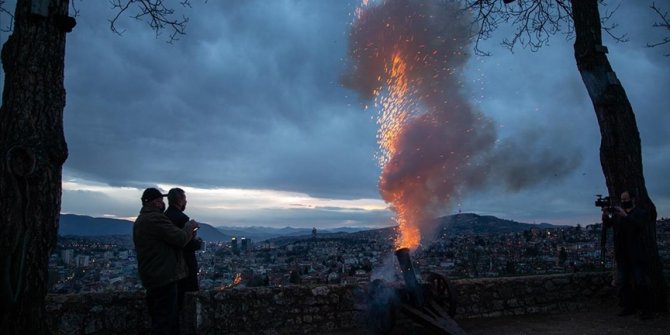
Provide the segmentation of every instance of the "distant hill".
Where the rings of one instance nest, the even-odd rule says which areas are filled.
[[[376,238],[380,229],[366,230],[358,230],[351,232],[347,229],[342,231],[328,230],[321,230],[317,232],[317,239],[332,239],[336,238],[345,239],[366,239],[364,238],[372,239]],[[276,245],[286,245],[297,241],[310,239],[312,238],[311,231],[310,234],[294,235],[287,235],[265,239],[268,241]],[[386,229],[393,229],[392,227],[390,228],[383,228]],[[392,236],[389,233],[388,236]]]
[[[533,227],[544,229],[549,228],[556,228],[560,226],[545,223],[535,224],[522,223],[510,220],[502,219],[492,216],[482,216],[471,213],[458,214],[441,217],[435,220],[436,229],[435,236],[444,237],[471,235],[502,234],[525,231]],[[325,238],[342,237],[354,239],[381,239],[392,238],[395,234],[395,227],[382,228],[342,234],[319,234],[319,238]],[[286,244],[309,238],[308,234],[300,236],[288,236],[272,239],[271,241],[279,245]]]
[[[555,228],[559,226],[546,223],[536,224],[521,223],[511,220],[502,219],[492,216],[482,216],[471,213],[463,213],[442,217],[436,220],[439,225],[439,232],[448,236],[463,235],[492,234],[496,234],[517,232],[521,232],[529,229],[533,227],[545,229],[546,228]]]
[[[104,218],[97,218],[88,216],[69,214],[61,214],[60,219],[60,225],[58,235],[63,236],[99,236],[122,235],[132,235],[132,221],[118,219]],[[198,235],[205,241],[226,241],[231,239],[232,235],[227,235],[218,230],[214,227],[202,222],[201,227],[198,231]]]
[[[453,236],[474,235],[511,233],[524,231],[534,227],[543,229],[548,228],[556,228],[560,226],[545,223],[535,224],[522,223],[511,220],[502,219],[492,216],[482,216],[471,213],[458,214],[441,217],[435,220],[436,229],[435,236]],[[353,236],[375,233],[384,236],[388,235],[390,237],[395,233],[395,229],[391,228],[385,228],[367,232],[359,232],[351,235]]]
[[[436,236],[450,236],[506,233],[526,231],[532,227],[545,228],[554,228],[559,226],[544,223],[540,224],[531,224],[502,219],[492,216],[482,216],[471,213],[464,213],[439,218],[434,221],[437,226]],[[311,237],[312,228],[298,228],[286,227],[282,228],[260,227],[216,227],[203,223],[197,234],[207,241],[229,241],[233,237],[245,237],[255,242],[270,240],[278,244],[283,244]],[[70,214],[61,214],[59,236],[93,236],[132,235],[132,222],[127,220],[94,217]],[[351,228],[317,229],[318,238],[391,238],[394,233],[394,227],[377,229]]]
[[[217,227],[217,229],[227,235],[239,237],[245,237],[254,241],[261,241],[285,237],[311,236],[312,232],[312,228],[301,228],[285,227],[281,228],[263,227]],[[346,233],[350,233],[363,230],[366,228],[335,228],[333,229],[317,229],[317,234],[321,235],[325,234]]]
[[[220,232],[217,228],[205,223],[201,223],[200,228],[196,234],[205,241],[211,242],[218,241],[229,241],[233,236]]]
[[[132,235],[132,228],[133,222],[126,220],[106,218],[96,218],[88,216],[69,214],[61,214],[58,235],[65,236],[71,235],[74,236],[96,236],[119,235]]]

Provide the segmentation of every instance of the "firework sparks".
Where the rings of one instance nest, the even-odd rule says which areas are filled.
[[[432,1],[387,0],[375,3],[366,3],[357,10],[350,37],[350,52],[354,62],[351,73],[344,80],[345,85],[357,90],[365,97],[373,99],[378,110],[378,127],[377,139],[380,149],[377,158],[382,171],[379,182],[380,192],[384,200],[390,204],[398,224],[397,248],[407,247],[414,249],[419,245],[424,223],[434,217],[440,207],[444,207],[456,189],[459,171],[470,162],[472,142],[493,143],[493,139],[473,123],[480,117],[474,114],[460,92],[462,84],[457,71],[468,57],[461,51],[468,43],[464,20],[457,15],[458,11],[446,2]]]
[[[379,0],[366,2],[357,9],[349,37],[350,69],[342,79],[344,85],[358,92],[363,99],[374,100],[378,113],[378,129],[377,139],[380,149],[376,157],[382,170],[379,180],[380,194],[395,213],[399,234],[396,240],[396,247],[416,248],[423,238],[432,236],[434,219],[449,210],[450,202],[456,197],[470,191],[496,184],[504,186],[512,192],[558,176],[565,176],[581,162],[578,154],[562,155],[537,149],[542,137],[523,135],[513,141],[498,142],[494,124],[473,107],[464,89],[463,69],[469,57],[465,50],[471,49],[468,12],[459,9],[454,1],[432,0]]]

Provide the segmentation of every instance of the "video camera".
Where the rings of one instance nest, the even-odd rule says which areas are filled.
[[[609,195],[604,197],[600,194],[598,194],[596,195],[597,199],[595,201],[595,206],[603,209],[611,207],[611,203]]]

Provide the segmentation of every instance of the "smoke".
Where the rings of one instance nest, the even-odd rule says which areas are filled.
[[[450,201],[464,193],[493,185],[501,185],[513,192],[540,183],[550,177],[564,176],[578,165],[579,159],[540,150],[531,144],[542,142],[528,137],[504,142],[498,141],[494,122],[475,109],[464,92],[463,68],[468,60],[471,47],[468,13],[458,8],[454,1],[437,1],[386,0],[361,7],[352,26],[349,39],[350,69],[342,78],[343,84],[359,93],[364,100],[374,100],[381,109],[379,118],[380,128],[378,135],[382,169],[379,185],[382,198],[391,205],[402,228],[402,220],[421,231],[424,236],[429,235],[432,219],[448,210]]]
[[[374,267],[370,275],[370,281],[379,279],[388,282],[393,282],[397,281],[400,277],[398,275],[398,271],[396,271],[396,258],[393,253],[389,253],[389,254],[383,257],[381,264]]]
[[[465,190],[478,190],[488,186],[501,186],[506,190],[512,192],[518,192],[524,189],[548,182],[556,182],[576,169],[581,163],[582,158],[577,148],[571,146],[565,138],[562,142],[552,139],[551,135],[546,130],[532,129],[528,129],[518,132],[515,137],[501,141],[490,151],[481,152],[474,161],[471,168],[464,172],[461,188]],[[555,145],[556,141],[561,145]]]

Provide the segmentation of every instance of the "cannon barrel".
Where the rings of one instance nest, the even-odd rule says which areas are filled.
[[[413,297],[413,301],[416,306],[422,306],[424,302],[423,291],[417,280],[415,272],[413,267],[408,248],[401,248],[395,251],[395,255],[398,260],[408,293]]]

